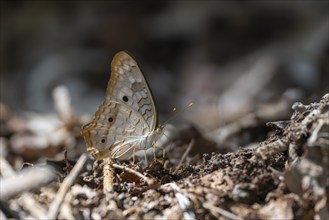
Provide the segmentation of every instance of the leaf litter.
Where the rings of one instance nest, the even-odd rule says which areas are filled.
[[[258,144],[246,147],[242,146],[234,152],[216,151],[221,153],[204,153],[202,144],[204,139],[207,146],[213,144],[212,149],[216,149],[221,142],[214,143],[217,132],[206,135],[190,127],[175,134],[186,134],[183,139],[176,135],[175,140],[186,140],[175,142],[174,147],[167,148],[165,158],[161,158],[162,150],[156,160],[150,159],[146,163],[142,157],[134,164],[130,161],[102,161],[94,160],[84,152],[84,144],[79,134],[81,125],[86,121],[86,117],[77,117],[70,105],[69,98],[65,88],[60,88],[55,95],[55,100],[67,100],[63,105],[56,105],[57,115],[41,115],[17,116],[11,113],[5,104],[1,102],[1,139],[0,143],[1,157],[0,219],[16,218],[101,219],[105,218],[112,219],[247,219],[328,219],[328,209],[329,125],[329,94],[324,95],[321,100],[307,105],[297,102],[292,105],[293,113],[290,119],[285,121],[268,121],[266,131],[268,137]],[[249,128],[254,133],[257,126],[265,126],[257,120],[248,120],[248,127],[235,123],[233,132],[228,132],[230,136],[238,138],[242,131],[247,134]],[[38,119],[51,128],[42,132],[32,122]],[[107,169],[110,176],[103,175]],[[224,146],[228,139],[222,139]],[[227,125],[226,129],[233,128]]]

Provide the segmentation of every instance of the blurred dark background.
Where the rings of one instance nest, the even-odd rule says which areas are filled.
[[[169,117],[172,107],[183,108],[190,102],[196,103],[184,116],[203,128],[212,128],[223,122],[231,121],[251,111],[260,103],[272,102],[283,97],[289,97],[296,100],[317,99],[329,91],[328,67],[329,37],[328,1],[280,1],[276,2],[246,1],[237,2],[221,1],[165,1],[150,3],[142,3],[131,1],[1,1],[1,101],[15,111],[26,110],[42,112],[53,112],[52,90],[59,85],[66,85],[72,97],[72,103],[78,114],[93,114],[104,98],[106,88],[110,75],[110,63],[114,54],[121,50],[127,50],[134,56],[146,75],[158,105],[162,121]]]

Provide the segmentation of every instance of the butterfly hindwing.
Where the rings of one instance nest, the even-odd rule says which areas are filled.
[[[134,143],[138,142],[139,138],[148,132],[148,128],[143,118],[137,113],[132,109],[123,104],[112,101],[106,101],[100,105],[96,113],[92,122],[85,126],[82,132],[85,137],[87,141],[87,151],[92,152],[95,148],[99,155],[93,155],[99,158],[102,158],[109,155],[111,151],[112,151],[117,147],[124,149],[127,148],[131,148]]]

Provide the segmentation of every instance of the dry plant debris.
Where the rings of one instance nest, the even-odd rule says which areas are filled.
[[[304,105],[298,102],[293,105],[294,112],[289,121],[269,122],[270,126],[275,129],[268,138],[255,147],[241,148],[235,152],[223,153],[205,153],[201,156],[195,155],[196,149],[202,154],[203,145],[199,134],[180,146],[176,146],[167,150],[166,157],[146,164],[141,161],[133,164],[129,161],[96,161],[80,153],[80,159],[75,163],[82,139],[75,133],[84,120],[75,116],[73,111],[69,106],[69,98],[63,87],[55,94],[68,101],[65,105],[55,105],[60,117],[54,117],[58,122],[53,124],[61,135],[57,142],[51,141],[53,137],[47,133],[42,134],[30,129],[26,118],[11,115],[6,106],[1,103],[1,111],[7,111],[1,117],[1,136],[0,148],[1,152],[0,181],[0,215],[1,219],[15,218],[102,219],[261,219],[328,219],[328,210],[329,120],[329,94],[324,95],[320,102]],[[24,162],[36,160],[28,152],[31,148],[41,156],[41,150],[48,156],[52,155],[52,160],[39,160],[38,165],[32,165]],[[239,130],[236,126],[230,136],[237,134]],[[47,141],[37,141],[46,137]],[[11,125],[15,119],[16,127]],[[16,140],[19,136],[23,142]],[[215,147],[221,143],[216,142]],[[68,153],[64,154],[64,148]]]

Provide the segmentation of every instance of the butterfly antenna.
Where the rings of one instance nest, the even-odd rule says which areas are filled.
[[[164,136],[168,138],[170,137],[164,133],[163,134]]]
[[[175,118],[179,115],[183,113],[184,112],[194,104],[192,101],[191,103],[189,103],[186,107],[170,117],[160,126],[163,128],[164,128],[167,123],[171,120]],[[174,107],[172,111],[175,112],[178,110]]]

